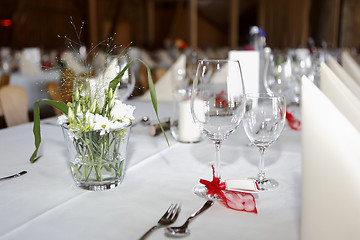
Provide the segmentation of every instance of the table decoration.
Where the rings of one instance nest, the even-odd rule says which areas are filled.
[[[286,119],[291,129],[295,130],[296,131],[300,131],[301,129],[301,121],[295,118],[293,114],[294,113],[292,113],[288,111],[286,111]]]
[[[194,143],[198,142],[202,140],[203,136],[199,128],[195,123],[192,117],[191,112],[190,102],[191,96],[191,89],[180,89],[173,91],[173,111],[172,116],[170,120],[170,127],[171,133],[175,140],[185,143]],[[202,101],[198,101],[194,104],[202,104]],[[195,109],[201,109],[200,106]]]
[[[117,186],[122,180],[124,176],[127,147],[130,131],[131,123],[134,119],[133,114],[135,107],[123,103],[119,100],[114,100],[114,95],[110,89],[102,109],[99,109],[99,104],[96,104],[96,98],[91,101],[89,92],[84,97],[79,94],[83,87],[80,87],[75,94],[77,104],[68,108],[68,115],[63,115],[59,117],[59,123],[61,124],[65,140],[70,156],[70,165],[74,180],[79,187],[90,190],[98,190],[109,189]]]
[[[33,163],[39,159],[38,152],[41,141],[40,128],[40,116],[39,103],[42,101],[58,109],[65,114],[59,117],[59,122],[62,126],[65,138],[70,154],[70,162],[74,178],[78,186],[92,190],[99,190],[111,188],[119,184],[124,175],[124,163],[126,155],[126,148],[130,130],[131,124],[134,119],[133,114],[135,107],[122,103],[117,97],[115,93],[121,83],[122,78],[126,77],[127,71],[132,63],[136,60],[144,64],[147,68],[149,88],[152,103],[161,129],[167,142],[167,138],[158,116],[156,94],[149,67],[141,59],[132,59],[127,62],[118,73],[115,64],[109,64],[108,67],[97,76],[92,78],[92,68],[84,61],[85,67],[89,68],[89,74],[82,74],[80,78],[75,77],[73,84],[73,93],[71,102],[67,103],[63,102],[44,99],[39,100],[34,103],[34,122],[33,131],[35,139],[35,149],[29,161]],[[75,45],[71,42],[71,46]],[[111,42],[111,37],[108,42]]]
[[[236,188],[239,190],[230,190],[226,184],[226,181],[222,182],[219,178],[215,176],[215,169],[212,164],[213,177],[213,181],[209,181],[204,179],[200,179],[200,183],[204,185],[206,189],[206,193],[211,197],[218,199],[228,208],[235,210],[248,212],[257,213],[257,210],[254,196],[250,192],[244,192],[250,190],[248,189],[244,190],[240,187]],[[257,192],[259,189],[258,185],[255,182],[255,188],[252,189],[253,192]]]

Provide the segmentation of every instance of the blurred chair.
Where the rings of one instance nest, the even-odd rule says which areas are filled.
[[[28,109],[28,100],[26,91],[22,87],[14,85],[8,85],[0,88],[0,103],[4,116],[6,124],[9,127],[29,122]]]
[[[47,90],[47,92],[51,100],[58,101],[64,101],[64,98],[57,82],[53,81],[52,81],[48,83],[46,88]],[[59,116],[60,114],[61,116],[62,112],[56,108],[53,108],[55,115]]]
[[[1,75],[0,80],[0,88],[9,84],[10,79],[10,75],[6,73],[5,73]]]
[[[1,75],[0,80],[0,88],[2,88],[4,86],[8,85],[10,80],[10,75],[6,73],[5,73]],[[0,117],[2,117],[4,115],[1,107],[1,103],[0,105]]]

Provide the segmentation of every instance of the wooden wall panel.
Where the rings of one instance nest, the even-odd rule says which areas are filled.
[[[278,48],[305,47],[309,36],[314,37],[318,46],[323,41],[327,42],[330,47],[360,47],[360,0],[220,0],[198,1],[197,22],[189,22],[189,7],[192,0],[90,0],[97,5],[94,19],[97,30],[93,39],[103,40],[116,32],[118,37],[116,44],[126,45],[131,41],[133,46],[145,47],[150,49],[163,47],[165,38],[182,38],[191,43],[190,29],[197,25],[197,46],[204,47],[236,46],[236,41],[245,44],[246,34],[251,25],[258,25],[264,29],[267,34],[267,42],[270,47]],[[0,5],[0,18],[7,18],[12,15],[13,26],[5,31],[0,31],[1,38],[0,45],[6,45],[18,48],[37,46],[44,48],[57,48],[64,45],[64,39],[58,38],[58,35],[67,36],[72,39],[76,39],[76,34],[70,23],[70,15],[74,19],[76,26],[80,28],[81,22],[85,23],[81,40],[89,46],[90,40],[90,27],[89,0],[83,0],[1,0]],[[239,9],[231,14],[230,4],[238,5]],[[153,11],[149,13],[147,2],[153,2]],[[181,6],[181,14],[176,10]],[[236,36],[236,26],[238,26],[238,36]],[[230,22],[239,19],[237,23]],[[2,8],[8,8],[7,12]]]
[[[306,42],[309,35],[309,17],[311,0],[305,0],[301,1],[295,0],[259,0],[259,18],[258,16],[259,25],[267,33],[267,43],[270,47],[277,48],[289,48],[302,47],[306,46]]]
[[[358,0],[343,0],[342,22],[341,23],[340,46],[348,48],[353,47],[360,48],[360,1]]]

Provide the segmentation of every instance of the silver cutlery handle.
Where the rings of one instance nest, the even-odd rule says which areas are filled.
[[[208,200],[199,210],[191,215],[188,220],[189,220],[197,216],[206,210],[213,205],[214,201],[210,200]]]
[[[154,226],[148,230],[139,240],[143,240],[147,238],[151,233],[152,231],[158,228],[158,226]]]
[[[24,171],[20,172],[16,174],[14,174],[10,176],[0,178],[0,181],[3,180],[14,178],[21,176],[27,173],[27,171]]]

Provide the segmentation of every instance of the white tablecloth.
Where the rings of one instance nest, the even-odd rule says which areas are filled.
[[[182,210],[174,226],[182,224],[188,216],[202,206],[205,201],[192,193],[192,187],[202,178],[211,180],[211,165],[215,157],[214,145],[207,139],[197,144],[186,144],[174,142],[169,131],[170,148],[161,135],[154,137],[148,136],[148,128],[138,123],[132,128],[128,150],[128,159],[126,176],[121,185],[114,189],[96,192],[83,190],[75,186],[67,162],[67,152],[60,127],[43,123],[54,121],[54,119],[44,119],[42,126],[42,143],[40,152],[43,156],[33,165],[28,160],[34,149],[31,123],[6,129],[0,130],[0,177],[27,170],[27,174],[17,178],[0,182],[0,239],[137,239],[155,223],[172,202],[182,203]],[[190,224],[191,234],[187,239],[258,239],[295,240],[300,238],[301,152],[300,139],[301,133],[286,129],[278,141],[266,151],[265,162],[267,175],[278,180],[281,186],[277,191],[256,193],[257,214],[241,212],[228,209],[218,202]],[[241,126],[222,146],[222,178],[245,178],[256,175],[259,154],[256,148],[247,146],[248,141]],[[132,101],[137,107],[135,114],[138,119],[146,115],[154,119],[153,111],[150,103]],[[171,113],[171,104],[159,104],[160,117],[168,117]],[[162,228],[150,235],[149,239],[167,239]]]

